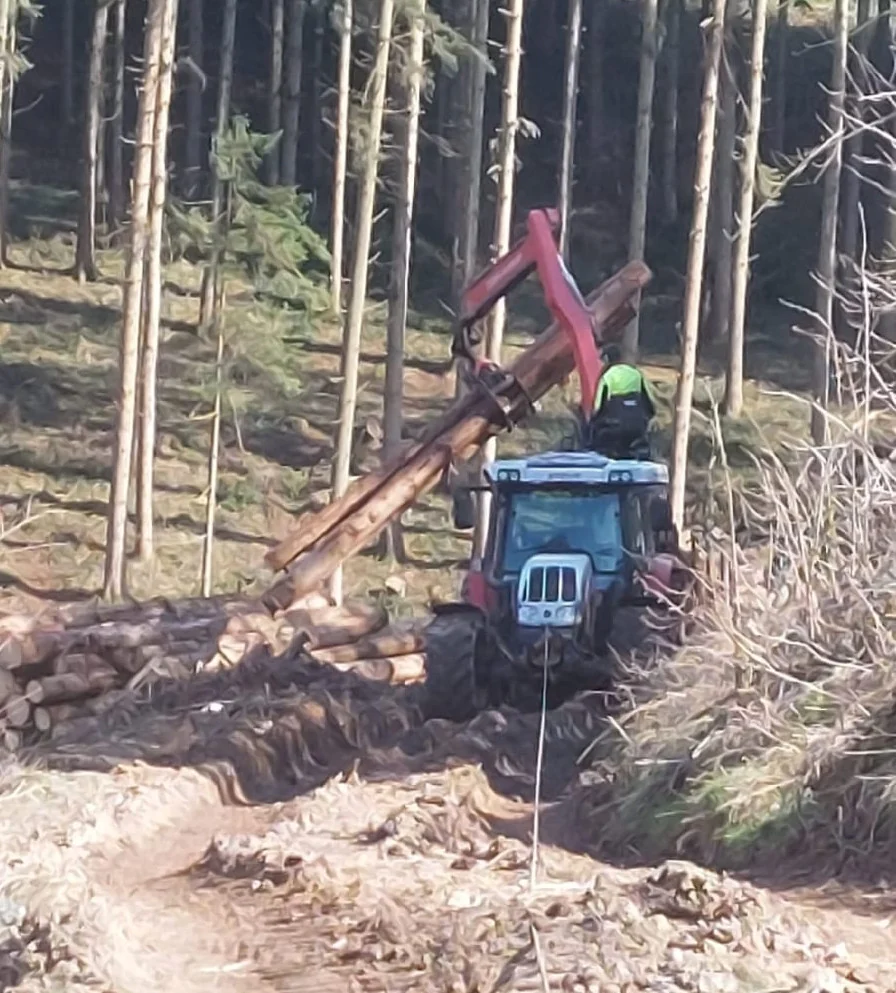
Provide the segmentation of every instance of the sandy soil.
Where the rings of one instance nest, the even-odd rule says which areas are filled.
[[[862,895],[806,887],[789,891],[737,881],[681,861],[644,869],[623,869],[575,853],[600,826],[552,816],[552,804],[578,789],[577,760],[601,717],[594,702],[578,700],[548,715],[542,845],[533,886],[531,832],[537,716],[488,712],[463,727],[421,719],[412,691],[379,686],[314,667],[276,673],[262,667],[216,676],[73,728],[22,765],[7,766],[0,784],[0,832],[6,864],[0,884],[0,989],[96,989],[119,993],[171,990],[462,991],[766,991],[880,991],[896,989],[896,942],[881,892]]]

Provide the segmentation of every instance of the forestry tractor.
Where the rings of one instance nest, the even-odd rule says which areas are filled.
[[[630,631],[638,627],[637,610],[650,605],[667,605],[684,576],[667,496],[668,467],[650,459],[649,444],[640,443],[627,453],[594,451],[590,445],[590,416],[601,371],[600,345],[589,310],[557,249],[558,217],[553,210],[536,210],[529,214],[527,235],[467,289],[451,352],[467,387],[491,398],[496,405],[522,389],[509,372],[479,358],[482,336],[477,325],[499,298],[537,269],[556,323],[570,336],[582,392],[574,449],[496,461],[484,467],[476,483],[451,487],[455,528],[473,528],[477,493],[485,500],[488,523],[482,553],[474,557],[461,589],[461,602],[436,604],[427,631],[426,707],[428,715],[463,721],[482,708],[507,703],[522,709],[538,709],[546,687],[549,707],[581,689],[609,690],[613,681],[610,645],[627,620]]]

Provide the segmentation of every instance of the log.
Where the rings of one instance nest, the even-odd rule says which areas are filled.
[[[466,396],[464,416],[454,423],[437,420],[438,432],[434,440],[379,481],[361,503],[335,501],[328,517],[339,521],[324,533],[316,545],[302,552],[293,562],[286,576],[275,583],[263,597],[272,611],[319,586],[343,562],[362,549],[423,494],[436,486],[451,462],[468,458],[505,426],[504,418],[487,396]],[[518,357],[510,369],[533,402],[570,375],[575,365],[572,343],[555,323]],[[599,334],[625,323],[634,314],[629,300],[649,281],[650,271],[641,261],[630,262],[588,298]],[[529,408],[521,396],[505,414],[513,424],[523,418]],[[457,405],[445,417],[455,418]]]
[[[193,668],[200,662],[210,658],[217,652],[217,643],[215,639],[199,640],[194,639],[160,644],[144,645],[126,649],[117,649],[108,656],[114,667],[123,673],[132,674],[138,671],[152,660],[177,660]]]
[[[10,752],[18,751],[21,748],[23,739],[21,732],[11,728],[4,728],[2,732],[2,743],[6,750]]]
[[[143,622],[153,620],[168,620],[172,621],[220,616],[228,617],[244,613],[265,612],[264,604],[259,600],[243,596],[218,596],[208,598],[192,597],[175,600],[164,598],[154,598],[148,601],[119,605],[94,604],[88,607],[82,605],[62,611],[61,622],[68,631],[111,622]]]
[[[13,695],[19,692],[19,685],[12,673],[4,668],[0,668],[0,706]]]
[[[99,694],[117,687],[119,681],[113,669],[96,669],[89,670],[86,674],[72,673],[49,676],[39,680],[34,680],[28,683],[25,694],[28,701],[36,705],[68,702]]]
[[[330,664],[350,663],[362,660],[379,659],[425,651],[425,638],[418,621],[414,626],[405,626],[393,625],[373,634],[363,637],[352,643],[326,648],[317,648],[310,650],[310,654],[318,661]]]
[[[32,720],[35,727],[39,732],[44,733],[50,730],[53,724],[52,718],[48,710],[41,707],[35,707],[32,713]]]
[[[422,680],[425,675],[425,653],[408,653],[389,657],[365,659],[349,662],[336,663],[332,666],[340,671],[354,673],[364,678],[376,681],[404,684]]]
[[[22,647],[19,642],[15,640],[14,636],[9,634],[2,637],[0,641],[0,669],[8,670],[17,668],[22,664],[24,655]]]
[[[265,562],[274,572],[283,569],[304,551],[310,548],[348,515],[363,505],[381,485],[385,482],[409,460],[438,438],[439,434],[452,427],[467,414],[469,399],[460,399],[453,404],[443,416],[427,428],[418,441],[404,444],[397,454],[384,463],[382,467],[352,482],[343,497],[326,505],[323,509],[308,511],[301,515],[293,530],[278,544],[265,554]]]
[[[71,720],[81,716],[88,712],[84,706],[72,703],[65,703],[61,704],[49,705],[38,709],[42,710],[49,716],[52,728],[54,728]]]
[[[289,611],[286,618],[295,630],[293,646],[302,645],[306,650],[323,649],[346,644],[370,635],[384,628],[388,622],[388,615],[384,607],[360,601],[352,601],[339,608],[327,608],[323,610]]]
[[[24,728],[29,723],[31,712],[31,705],[28,700],[24,695],[15,695],[7,700],[3,708],[7,725],[14,729]]]

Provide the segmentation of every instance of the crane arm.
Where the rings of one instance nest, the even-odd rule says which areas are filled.
[[[459,324],[452,346],[452,355],[465,358],[472,362],[477,373],[481,373],[488,364],[477,358],[473,350],[480,341],[473,336],[473,325],[484,317],[500,299],[509,293],[533,272],[537,272],[551,313],[571,341],[582,391],[581,404],[586,417],[592,410],[602,366],[596,335],[590,312],[560,253],[556,240],[560,230],[559,213],[553,208],[538,208],[528,214],[526,235],[471,283],[463,295]]]

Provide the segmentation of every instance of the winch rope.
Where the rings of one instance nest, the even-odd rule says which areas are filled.
[[[548,631],[545,627],[543,677],[540,720],[537,749],[533,828],[532,850],[530,866],[530,892],[535,890],[537,879],[537,870],[539,839],[540,809],[542,773],[546,728],[548,670]]]

